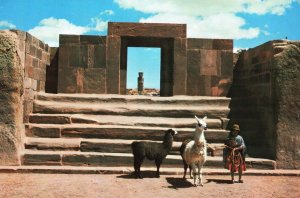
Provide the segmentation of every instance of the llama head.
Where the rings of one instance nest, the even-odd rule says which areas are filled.
[[[198,118],[195,114],[195,118],[197,121],[197,127],[201,128],[205,130],[207,130],[207,123],[206,122],[207,116],[202,117],[204,118]]]
[[[176,130],[172,129],[168,129],[166,132],[167,135],[168,133],[172,135],[173,136],[177,134],[178,132]]]

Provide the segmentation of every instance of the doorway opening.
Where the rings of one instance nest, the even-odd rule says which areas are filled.
[[[161,71],[161,47],[127,47],[127,63],[126,90],[126,94],[131,95],[139,95],[160,96]]]

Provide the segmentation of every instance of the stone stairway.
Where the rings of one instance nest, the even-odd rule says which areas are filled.
[[[133,161],[130,144],[135,140],[161,141],[165,131],[169,128],[175,128],[179,134],[175,136],[172,150],[162,164],[162,168],[182,168],[182,161],[178,151],[183,140],[193,137],[195,123],[194,114],[200,117],[207,116],[208,129],[205,133],[209,148],[208,153],[214,156],[209,156],[205,166],[211,168],[222,168],[222,145],[229,132],[225,129],[228,122],[227,116],[230,110],[229,105],[230,99],[223,97],[198,97],[185,96],[163,97],[108,95],[82,94],[54,94],[38,93],[34,102],[34,109],[26,126],[25,150],[22,159],[22,166],[71,166],[114,167],[123,166],[132,167]],[[248,167],[258,169],[275,169],[275,162],[271,160],[247,158]],[[153,167],[155,163],[146,159],[143,166]]]

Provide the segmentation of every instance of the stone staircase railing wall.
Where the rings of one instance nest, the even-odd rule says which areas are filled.
[[[232,98],[230,106],[231,110],[229,117],[231,123],[236,122],[240,124],[242,130],[242,134],[248,144],[248,151],[251,156],[272,158],[270,159],[276,159],[279,168],[300,168],[300,156],[299,152],[300,138],[299,134],[300,128],[300,68],[300,43],[283,40],[275,40],[242,52],[234,68],[233,83],[228,96]]]

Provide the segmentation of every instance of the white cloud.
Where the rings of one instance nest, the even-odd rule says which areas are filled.
[[[50,46],[58,46],[59,34],[72,34],[79,35],[87,33],[91,31],[104,31],[107,25],[107,22],[102,21],[100,18],[96,18],[96,17],[91,19],[91,25],[87,26],[78,26],[72,23],[65,19],[58,19],[51,17],[50,18],[44,19],[40,21],[39,25],[28,31],[29,33],[38,38],[46,43]]]
[[[139,21],[142,22],[159,22],[163,23],[167,22],[172,23],[187,23],[187,37],[192,38],[226,38],[230,39],[232,38],[236,39],[247,38],[254,38],[258,36],[260,32],[259,28],[251,28],[243,29],[242,26],[245,25],[245,20],[232,14],[221,14],[200,18],[189,16],[178,16],[170,14],[160,14],[152,16],[146,19],[144,18]]]
[[[291,3],[297,0],[209,0],[211,1],[203,0],[191,0],[187,1],[179,0],[144,0],[142,1],[138,0],[114,0],[121,8],[128,9],[132,9],[153,15],[149,17],[140,19],[140,22],[150,22],[173,23],[182,23],[187,24],[187,31],[188,37],[230,38],[239,39],[245,38],[249,39],[257,37],[262,31],[257,27],[245,27],[246,24],[246,20],[236,15],[239,13],[244,13],[261,15],[269,13],[279,15],[284,14],[285,10],[290,7]]]
[[[121,7],[125,9],[134,9],[142,12],[149,13],[173,13],[189,15],[198,16],[204,16],[213,15],[221,13],[235,13],[242,12],[246,13],[263,14],[269,13],[276,14],[281,14],[289,7],[292,2],[297,0],[209,0],[211,1],[203,0],[190,0],[186,1],[182,0],[142,0],[144,1],[136,0],[114,0]]]
[[[92,23],[90,30],[92,30],[96,31],[101,32],[107,29],[107,25],[108,21],[103,21],[101,18],[95,17],[91,19]]]
[[[13,24],[11,23],[10,23],[7,21],[0,21],[0,29],[13,29],[17,27]]]

